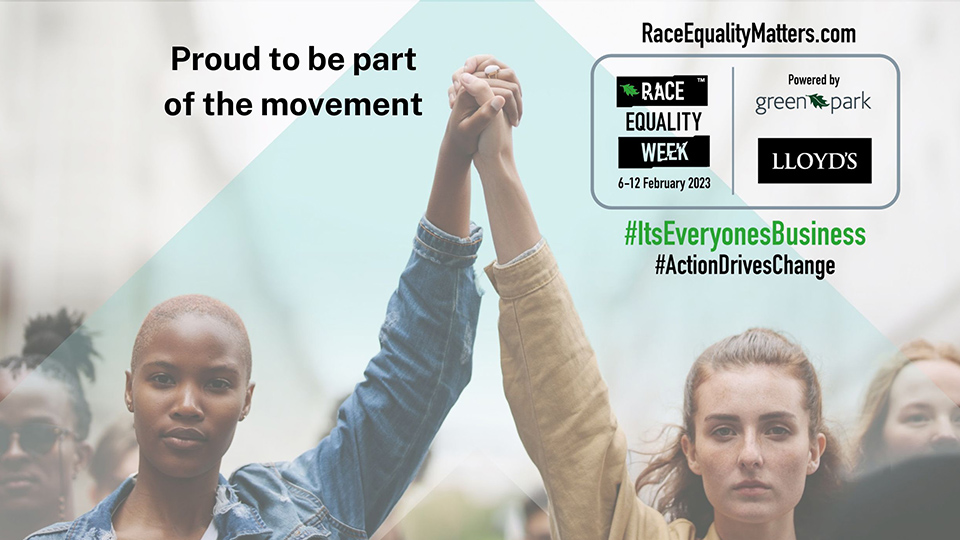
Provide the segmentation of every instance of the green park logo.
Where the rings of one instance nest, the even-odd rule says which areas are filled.
[[[860,95],[832,96],[826,97],[818,93],[795,96],[757,96],[755,114],[764,115],[769,111],[794,110],[829,110],[831,115],[842,111],[865,110],[872,110],[870,103],[871,96],[867,96],[864,90]]]

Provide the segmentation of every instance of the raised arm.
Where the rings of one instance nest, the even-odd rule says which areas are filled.
[[[481,177],[498,261],[486,270],[501,299],[499,328],[504,389],[524,447],[540,471],[549,498],[551,519],[555,537],[567,540],[627,539],[666,539],[670,533],[663,517],[641,504],[634,493],[626,468],[626,441],[609,404],[608,391],[566,285],[551,252],[542,239],[515,165],[509,121],[501,118],[484,131],[474,160]]]
[[[507,263],[536,244],[541,238],[533,212],[520,180],[513,157],[512,127],[519,125],[522,108],[513,115],[499,114],[480,136],[477,151],[474,155],[474,162],[480,175],[497,257],[499,263]],[[471,57],[460,71],[473,72],[479,75],[466,81],[466,89],[480,101],[492,99],[495,94],[506,95],[506,91],[519,98],[521,94],[519,83],[513,70],[489,55]],[[489,66],[498,68],[495,79],[485,76]]]
[[[290,497],[298,500],[307,524],[315,518],[355,534],[372,534],[384,520],[416,474],[439,427],[470,378],[472,353],[480,302],[473,265],[481,239],[481,230],[469,221],[469,168],[481,131],[506,103],[503,97],[490,98],[480,106],[469,96],[454,104],[441,146],[433,186],[425,216],[418,225],[411,256],[387,307],[386,319],[380,331],[380,352],[368,363],[363,379],[339,409],[337,425],[321,443],[292,462],[273,467]],[[239,470],[234,480],[242,486],[253,486],[253,477],[264,472],[253,466]]]
[[[485,92],[481,99],[468,95],[460,78],[470,83],[473,76],[460,73],[456,77],[454,85],[447,90],[451,112],[441,147],[430,197],[425,215],[427,219],[439,228],[453,235],[463,237],[469,235],[470,179],[470,167],[473,156],[477,151],[481,133],[507,104],[507,110],[516,110],[519,96],[503,94],[495,95],[491,92]],[[479,88],[474,83],[472,88]]]

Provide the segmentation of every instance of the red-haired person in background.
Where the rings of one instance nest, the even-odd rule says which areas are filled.
[[[913,341],[902,347],[900,353],[879,370],[869,385],[861,418],[861,429],[855,449],[856,471],[860,474],[868,474],[910,458],[928,455],[960,452],[960,350],[947,343],[934,344],[922,339]]]

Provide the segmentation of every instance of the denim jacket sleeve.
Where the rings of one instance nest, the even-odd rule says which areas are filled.
[[[470,237],[461,239],[441,231],[423,218],[418,227],[413,251],[390,300],[379,336],[381,348],[368,364],[363,379],[339,409],[337,425],[319,445],[288,463],[277,465],[285,481],[316,494],[331,517],[342,524],[372,534],[384,520],[416,474],[444,418],[471,377],[473,342],[479,313],[480,295],[472,268],[483,232],[472,223]]]

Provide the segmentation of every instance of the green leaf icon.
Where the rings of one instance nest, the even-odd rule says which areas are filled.
[[[632,84],[623,84],[625,85],[620,85],[623,90],[625,94],[625,95],[630,96],[638,95],[639,93],[636,89]]]
[[[810,100],[811,104],[816,108],[823,108],[827,106],[827,102],[825,101],[823,96],[819,94],[812,94],[807,96]]]

